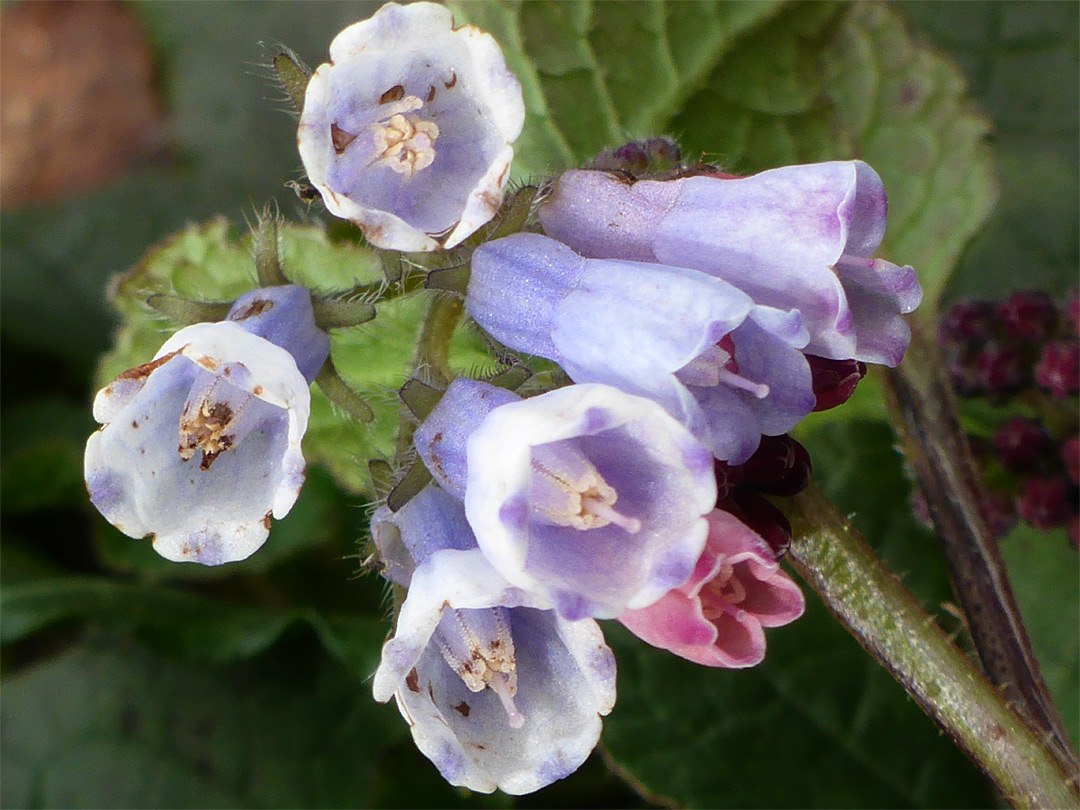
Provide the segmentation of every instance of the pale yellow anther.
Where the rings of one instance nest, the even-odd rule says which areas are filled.
[[[561,475],[534,458],[531,464],[538,477],[534,479],[534,507],[540,511],[546,519],[555,525],[567,526],[582,530],[601,528],[610,524],[616,525],[631,534],[635,534],[641,530],[641,522],[618,512],[613,508],[618,498],[618,492],[607,483],[596,469],[584,458],[579,460],[583,467],[577,476]]]
[[[416,116],[395,112],[387,120],[374,126],[375,162],[386,163],[392,170],[409,178],[433,163],[436,154],[434,145],[439,135],[439,127],[433,122],[420,119]],[[420,108],[423,102],[413,96],[407,96],[394,104],[394,108],[411,112]]]

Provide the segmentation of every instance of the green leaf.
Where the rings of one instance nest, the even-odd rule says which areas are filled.
[[[286,630],[298,624],[310,626],[326,650],[358,677],[366,678],[375,671],[379,650],[389,627],[381,618],[367,616],[325,615],[311,608],[270,609],[231,603],[180,589],[150,584],[136,584],[99,577],[43,576],[33,580],[6,584],[0,597],[0,644],[19,642],[44,629],[62,621],[88,622],[113,632],[136,637],[164,654],[193,661],[218,664],[242,661],[262,653],[275,644]]]
[[[866,160],[881,174],[890,197],[890,225],[881,254],[916,267],[926,293],[925,314],[928,319],[962,249],[985,221],[998,194],[987,143],[990,123],[970,104],[963,75],[947,59],[912,42],[899,15],[879,3],[846,7],[831,3],[668,3],[657,1],[628,4],[582,3],[459,4],[455,10],[498,37],[523,85],[528,113],[524,133],[518,142],[514,177],[561,170],[629,140],[675,131],[688,152],[719,162],[732,171],[751,173],[784,164],[856,157]]]
[[[371,492],[365,461],[377,457],[392,457],[398,417],[398,404],[394,393],[408,378],[423,314],[432,294],[419,293],[378,304],[377,320],[360,326],[331,330],[331,355],[339,375],[370,403],[376,420],[369,426],[341,415],[317,387],[312,389],[312,412],[303,450],[309,462],[326,465],[340,485],[354,493]],[[113,301],[125,320],[112,351],[103,359],[97,378],[101,386],[125,369],[149,361],[171,329],[143,304],[150,293],[173,293],[197,300],[228,301],[255,287],[251,234],[238,234],[222,219],[188,228],[148,252],[139,266],[117,280]],[[320,227],[285,224],[280,229],[283,268],[291,280],[323,294],[382,281],[382,266],[376,253],[352,244],[331,242]],[[489,366],[492,362],[475,332],[460,329],[452,354],[455,367],[463,371]]]
[[[651,648],[621,632],[609,634],[619,661],[619,705],[607,721],[604,741],[615,763],[650,794],[688,806],[982,806],[993,798],[981,775],[935,727],[892,678],[862,651],[816,599],[811,599],[806,615],[787,627],[769,631],[766,662],[752,670],[732,671],[705,669]],[[950,597],[948,576],[934,538],[916,523],[907,504],[909,488],[888,424],[876,419],[825,422],[800,434],[815,463],[814,478],[874,544],[891,569],[903,573],[905,584],[933,608]]]
[[[1077,283],[1076,267],[1080,264],[1080,237],[1075,226],[1080,216],[1080,150],[1078,146],[1080,111],[1080,53],[1075,32],[1080,24],[1080,8],[1071,3],[1035,4],[1020,2],[941,4],[933,2],[906,2],[899,4],[915,26],[953,54],[970,79],[970,94],[988,110],[994,125],[994,146],[1001,178],[1002,198],[990,221],[963,256],[945,295],[948,301],[966,297],[1001,298],[1017,289],[1040,288],[1060,296]]]
[[[963,248],[985,222],[997,199],[997,184],[986,139],[991,123],[974,107],[966,91],[966,80],[952,62],[911,40],[899,15],[882,5],[864,4],[853,6],[845,18],[832,48],[825,54],[826,92],[837,113],[841,127],[851,135],[855,154],[879,170],[890,198],[889,226],[881,253],[916,268],[925,292],[921,315],[932,322],[937,309],[937,302]]]
[[[1074,742],[1080,739],[1080,584],[1076,581],[1077,553],[1063,530],[1041,531],[1022,523],[1000,542],[1014,593],[1040,665],[1043,676]]]
[[[565,169],[593,157],[598,152],[633,139],[651,137],[672,126],[672,117],[689,95],[706,84],[710,74],[737,39],[775,14],[780,3],[669,3],[653,0],[629,4],[540,2],[451,4],[458,22],[466,20],[493,34],[503,47],[508,62],[522,83],[527,115],[524,129],[515,146],[513,177],[521,179]]]
[[[291,658],[285,650],[258,663],[224,669],[170,662],[129,644],[98,639],[5,680],[2,711],[3,805],[15,807],[342,807],[367,806],[381,751],[406,735],[406,726],[393,707],[375,705],[365,683],[305,648]]]
[[[701,667],[644,644],[619,627],[606,632],[619,660],[619,704],[605,723],[604,744],[624,775],[662,802],[683,806],[764,807],[807,807],[986,806],[993,796],[980,775],[905,695],[903,691],[834,621],[816,600],[796,625],[770,632],[767,662],[752,670],[736,671]]]

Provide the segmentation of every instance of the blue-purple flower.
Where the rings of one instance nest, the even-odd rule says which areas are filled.
[[[746,293],[712,276],[685,268],[622,260],[585,259],[560,242],[535,234],[519,234],[482,245],[474,253],[466,306],[480,326],[510,348],[556,361],[575,382],[599,382],[657,400],[720,459],[738,464],[751,456],[763,435],[780,435],[790,430],[815,407],[810,368],[800,349],[809,340],[798,313],[757,305]]]
[[[91,500],[105,518],[129,537],[151,536],[155,550],[167,559],[215,565],[247,558],[265,542],[272,517],[280,519],[290,511],[304,481],[305,465],[300,445],[310,413],[309,385],[328,355],[330,339],[315,326],[309,294],[303,287],[287,286],[256,290],[238,299],[224,322],[195,324],[174,334],[148,363],[124,372],[96,395],[93,417],[103,425],[87,442],[83,469]]]
[[[521,90],[493,37],[469,25],[454,29],[451,11],[440,5],[422,2],[404,6],[387,3],[372,17],[341,31],[330,46],[330,62],[320,66],[310,78],[298,132],[298,147],[308,176],[332,214],[355,222],[374,246],[405,251],[429,251],[457,245],[494,216],[500,205],[513,154],[512,144],[521,131],[525,114]]]
[[[922,293],[913,269],[872,258],[885,232],[887,201],[881,179],[866,163],[854,161],[783,167],[744,178],[697,176],[669,181],[630,182],[603,172],[571,171],[561,177],[539,215],[545,232],[586,256],[654,262],[696,269],[730,282],[750,295],[758,303],[782,309],[799,309],[811,337],[805,352],[832,359],[852,359],[894,366],[900,362],[911,336],[902,316],[918,307]]]
[[[688,579],[703,548],[707,531],[705,517],[717,501],[712,454],[658,404],[604,385],[573,385],[525,400],[492,386],[472,380],[456,379],[413,437],[419,454],[440,484],[463,502],[478,544],[495,569],[512,584],[550,601],[565,619],[613,618],[628,608],[645,607]]]
[[[615,701],[615,660],[594,620],[570,622],[560,618],[541,597],[511,586],[493,569],[477,546],[460,503],[435,486],[428,486],[395,514],[383,506],[373,517],[372,534],[382,556],[387,577],[408,589],[393,637],[385,644],[372,689],[378,701],[395,698],[418,746],[450,783],[486,793],[498,788],[512,794],[532,792],[576,770],[595,747],[601,731],[601,717],[610,711]]]

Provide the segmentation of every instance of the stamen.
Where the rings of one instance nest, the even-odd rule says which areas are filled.
[[[499,698],[507,714],[509,725],[516,730],[524,725],[526,719],[518,710],[514,702],[507,676],[502,673],[495,673],[488,682],[488,686]]]
[[[424,104],[418,97],[410,95],[394,99],[387,104],[380,122],[373,126],[375,154],[371,164],[382,162],[387,164],[392,170],[409,178],[433,163],[436,154],[434,145],[440,133],[437,125],[432,121],[424,121],[413,115],[404,115],[419,110]]]
[[[685,385],[695,387],[713,387],[723,384],[752,393],[756,398],[763,399],[769,395],[770,389],[768,385],[755,382],[739,375],[739,367],[734,357],[735,345],[730,334],[724,336],[718,343],[708,348],[676,372],[676,378]]]
[[[185,462],[193,457],[196,450],[201,450],[203,454],[199,469],[209,470],[216,457],[238,445],[244,433],[237,430],[240,418],[254,399],[251,395],[233,389],[219,377],[214,377],[206,387],[192,389],[179,421],[179,440],[178,453]]]
[[[605,481],[599,472],[580,451],[570,445],[534,447],[531,465],[534,471],[530,493],[530,506],[540,517],[554,525],[571,527],[581,530],[601,528],[612,523],[633,535],[641,530],[641,522],[617,512],[612,508],[618,499],[618,492]]]

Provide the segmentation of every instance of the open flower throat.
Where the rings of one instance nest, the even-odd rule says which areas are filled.
[[[379,118],[371,126],[372,135],[373,157],[370,165],[385,164],[395,172],[404,175],[407,180],[433,163],[436,155],[434,145],[441,131],[435,123],[416,114],[426,103],[415,95],[406,95],[403,85],[395,85],[380,96]],[[331,140],[336,154],[342,154],[358,136],[332,123],[331,128]],[[433,86],[428,95],[428,101],[434,100],[435,90]]]
[[[511,728],[520,728],[526,719],[518,710],[513,699],[517,692],[517,670],[514,645],[509,626],[507,608],[497,607],[490,609],[447,609],[443,614],[434,637],[444,660],[458,675],[471,692],[480,692],[489,687],[496,695],[506,712]]]
[[[217,457],[237,446],[252,427],[250,419],[244,419],[255,399],[251,394],[241,391],[216,375],[207,385],[194,387],[187,399],[179,420],[179,455],[183,461],[190,461],[196,452],[201,450],[200,470],[208,471]]]
[[[583,530],[599,528],[613,524],[634,535],[641,530],[641,521],[620,513],[614,509],[618,494],[585,455],[565,442],[533,447],[531,463],[533,474],[530,491],[530,501],[533,509],[545,521],[558,526],[567,526]]]

